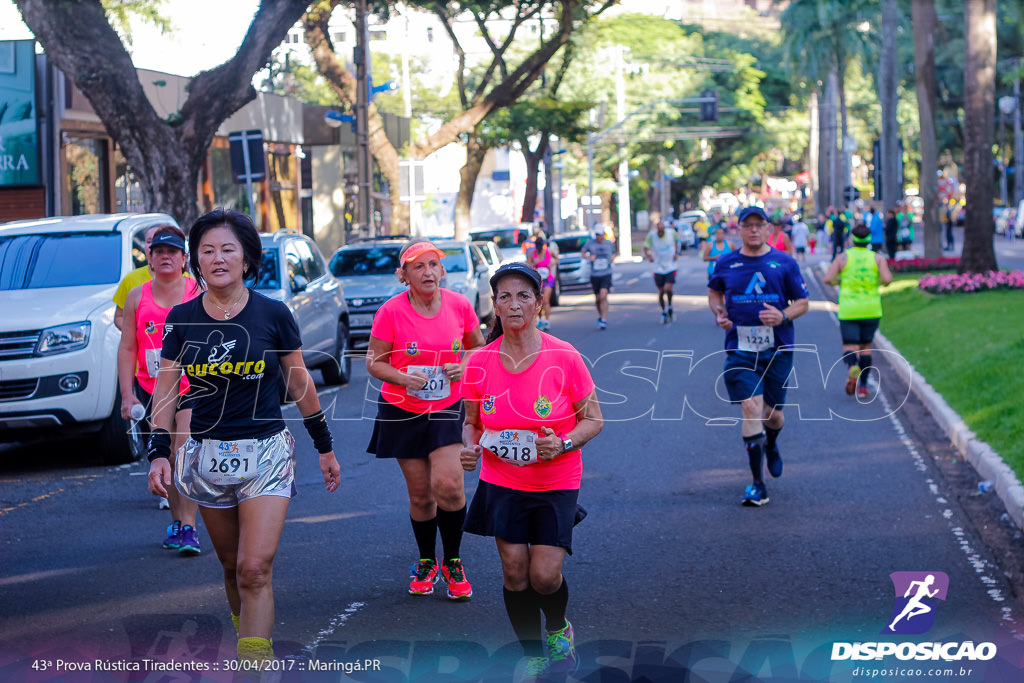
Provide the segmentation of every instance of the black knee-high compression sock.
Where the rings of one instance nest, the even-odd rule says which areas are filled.
[[[763,482],[763,455],[765,443],[765,434],[762,432],[756,435],[743,437],[744,445],[748,455],[750,469],[755,482]]]
[[[865,386],[868,375],[868,371],[873,365],[872,357],[870,353],[860,354],[858,363],[861,371],[860,373],[859,380],[861,386]]]
[[[765,441],[765,448],[770,449],[774,447],[779,434],[780,434],[782,428],[775,429],[767,426],[764,427],[766,436]]]
[[[466,515],[466,506],[464,505],[458,510],[450,511],[437,507],[437,526],[441,539],[444,556],[444,559],[452,559],[460,557],[460,547]]]
[[[538,594],[540,599],[540,604],[545,616],[545,630],[549,632],[558,631],[566,627],[565,613],[567,605],[569,593],[565,578],[563,575],[561,587],[553,593],[548,595]]]
[[[438,524],[437,516],[429,520],[419,521],[410,518],[419,552],[421,559],[436,559],[436,540]]]
[[[517,638],[521,642],[526,657],[538,657],[543,655],[541,624],[541,616],[540,597],[531,586],[521,591],[511,591],[506,588],[502,589],[506,611]]]

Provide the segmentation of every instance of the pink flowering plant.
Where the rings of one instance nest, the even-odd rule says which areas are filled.
[[[970,273],[943,275],[924,275],[918,281],[919,288],[925,291],[936,294],[967,293],[1000,289],[1024,289],[1024,269],[1013,271],[989,271],[985,273]]]
[[[914,272],[944,270],[958,270],[960,263],[960,257],[942,257],[933,259],[918,258],[908,259],[888,259],[888,264],[892,272]]]

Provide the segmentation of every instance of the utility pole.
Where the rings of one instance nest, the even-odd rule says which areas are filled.
[[[632,257],[632,242],[630,216],[629,185],[629,173],[628,160],[625,153],[624,140],[620,145],[618,205],[618,238],[619,256],[624,257]],[[616,59],[616,82],[617,116],[618,120],[623,120],[627,117],[624,73],[625,67],[625,46],[618,44]]]
[[[1015,206],[1019,206],[1024,197],[1024,183],[1022,179],[1024,168],[1024,138],[1022,134],[1022,115],[1021,111],[1022,105],[1020,95],[1020,80],[1019,75],[1014,82],[1014,97],[1016,101],[1016,106],[1014,112],[1014,135],[1015,139],[1014,150],[1014,159],[1015,179],[1014,188]],[[1018,68],[1022,62],[1018,59]]]
[[[370,63],[367,14],[368,14],[367,0],[356,0],[356,43],[353,60],[356,65],[357,90],[356,115],[357,163],[359,196],[358,203],[360,216],[366,236],[375,236],[376,231],[374,222],[372,198],[372,170],[369,143],[368,118]]]

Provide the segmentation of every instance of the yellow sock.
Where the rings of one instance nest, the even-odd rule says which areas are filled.
[[[237,636],[239,632],[239,620],[240,616],[233,613],[231,615],[231,620],[233,624]]]
[[[274,655],[271,641],[267,639],[255,637],[247,637],[243,638],[239,638],[237,648],[237,660],[264,660],[273,659]]]

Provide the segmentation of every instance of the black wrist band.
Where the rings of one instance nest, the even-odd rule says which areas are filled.
[[[157,458],[169,458],[171,451],[171,436],[167,429],[154,429],[151,433],[148,443],[148,451],[147,455],[149,462],[153,462]]]
[[[315,448],[321,454],[333,451],[333,440],[324,414],[321,410],[313,414],[303,418],[303,424],[312,440]]]

